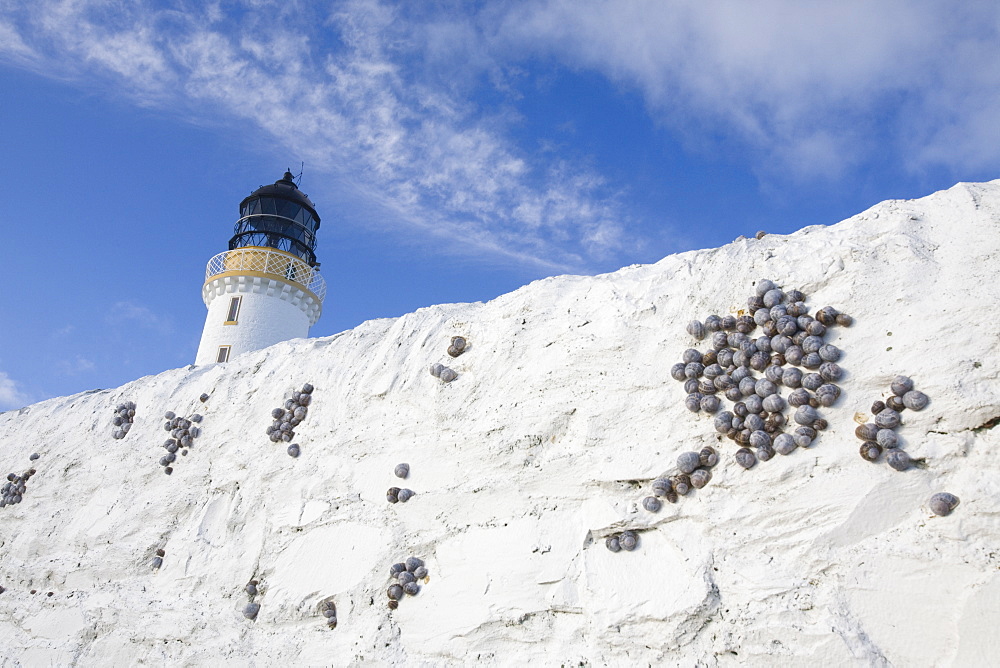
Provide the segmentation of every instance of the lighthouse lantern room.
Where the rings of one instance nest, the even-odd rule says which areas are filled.
[[[227,361],[242,353],[263,348],[282,341],[309,336],[309,328],[320,318],[326,287],[315,255],[316,233],[320,226],[320,218],[308,197],[298,189],[290,172],[286,171],[282,178],[270,185],[260,187],[240,203],[240,214],[228,250],[213,257],[208,263],[202,293],[208,312],[195,363],[199,365]]]

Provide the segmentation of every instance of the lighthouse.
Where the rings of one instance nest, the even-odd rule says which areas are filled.
[[[299,190],[290,171],[273,184],[259,187],[240,203],[240,213],[228,250],[213,257],[208,262],[202,296],[208,312],[195,363],[199,365],[228,361],[242,353],[260,349],[285,340],[307,337],[311,326],[320,318],[326,287],[315,255],[316,233],[320,226],[320,218],[309,198]]]

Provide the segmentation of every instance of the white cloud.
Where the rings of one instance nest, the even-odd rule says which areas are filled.
[[[635,243],[626,235],[619,204],[597,174],[584,168],[551,167],[548,156],[530,155],[509,139],[506,115],[486,113],[466,99],[461,77],[442,74],[465,72],[466,85],[472,85],[481,70],[493,67],[469,15],[438,23],[404,14],[404,9],[366,0],[337,3],[329,15],[319,15],[313,6],[280,4],[221,20],[217,6],[201,16],[188,17],[136,3],[121,17],[108,18],[100,3],[82,0],[40,1],[15,20],[24,43],[54,46],[38,69],[53,76],[76,76],[81,80],[109,79],[142,104],[168,106],[199,119],[223,117],[249,119],[315,168],[330,174],[330,189],[352,190],[354,197],[365,200],[373,222],[382,217],[434,239],[437,245],[465,254],[494,254],[554,270],[585,269],[590,263]],[[459,36],[469,61],[455,60],[444,44]]]
[[[30,401],[26,394],[19,388],[17,383],[4,372],[0,370],[0,411],[15,409],[20,408],[30,403]]]
[[[930,0],[846,0],[835,3],[806,3],[783,0],[748,2],[741,0],[600,0],[582,3],[575,0],[549,0],[520,4],[506,16],[495,37],[499,49],[555,56],[573,67],[592,68],[641,91],[652,113],[668,126],[684,129],[694,144],[713,134],[745,144],[760,152],[759,165],[776,159],[783,171],[835,177],[842,169],[887,148],[912,166],[944,165],[955,168],[1000,167],[1000,131],[994,117],[1000,95],[1000,5],[994,2],[941,3]],[[881,138],[886,126],[894,128],[891,147]]]

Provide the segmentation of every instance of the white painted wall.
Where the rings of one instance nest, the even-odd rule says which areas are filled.
[[[231,345],[230,360],[240,354],[270,346],[281,341],[308,337],[311,322],[317,319],[320,306],[311,294],[287,282],[254,276],[231,276],[215,277],[204,285],[203,296],[209,310],[195,362],[198,366],[217,362],[219,346]],[[243,297],[236,324],[225,325],[229,312],[231,297]]]

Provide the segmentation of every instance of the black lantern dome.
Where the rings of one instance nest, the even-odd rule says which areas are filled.
[[[320,218],[308,197],[297,188],[290,171],[286,171],[282,178],[270,185],[260,187],[240,203],[240,219],[236,222],[234,235],[229,242],[229,250],[250,246],[275,248],[292,254],[308,262],[310,266],[316,266],[316,232],[320,226]]]

